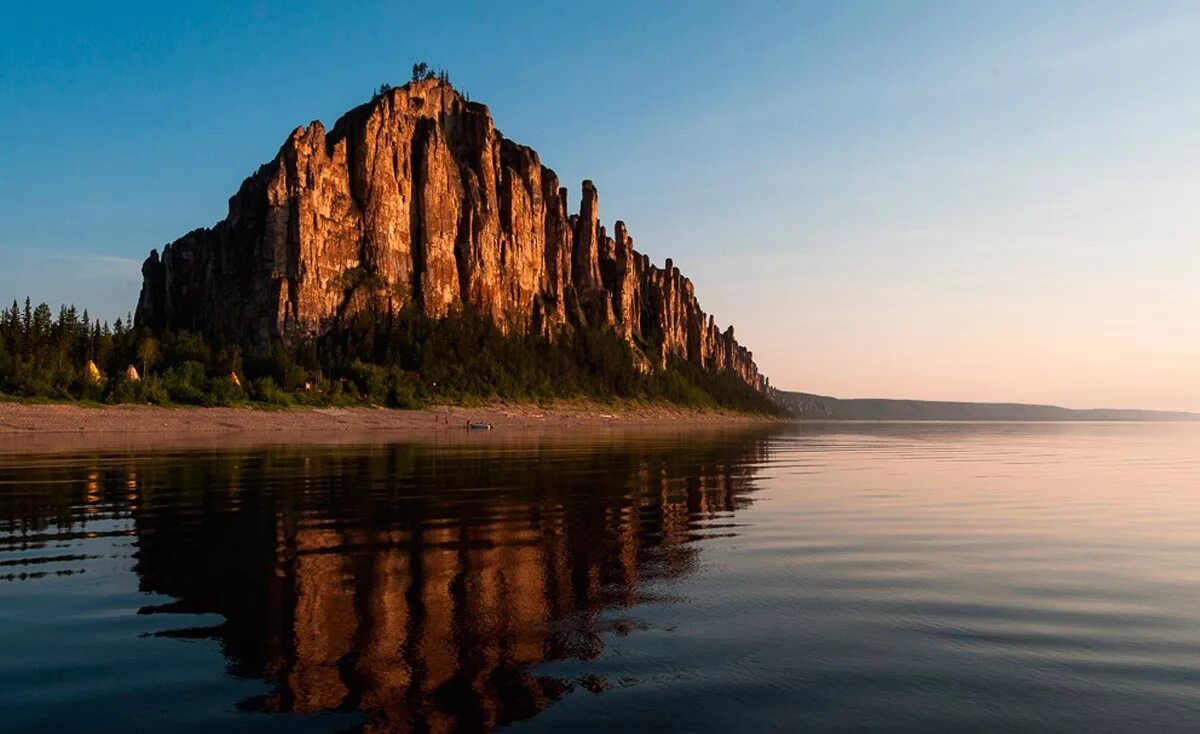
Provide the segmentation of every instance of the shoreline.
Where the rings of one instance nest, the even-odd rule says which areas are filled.
[[[0,453],[100,447],[220,445],[230,442],[361,442],[505,434],[509,437],[604,431],[723,429],[781,424],[785,419],[721,410],[702,410],[664,404],[612,405],[586,402],[546,405],[495,402],[479,406],[439,406],[410,410],[375,407],[326,408],[168,407],[145,405],[90,406],[65,403],[30,403],[0,402]],[[494,430],[469,430],[468,422],[489,423]]]

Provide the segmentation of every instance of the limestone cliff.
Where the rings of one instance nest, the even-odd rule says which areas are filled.
[[[599,221],[597,190],[585,180],[578,214],[568,214],[567,191],[532,149],[510,142],[496,128],[486,106],[468,101],[447,83],[431,78],[394,89],[347,113],[328,132],[319,121],[293,131],[275,158],[247,179],[229,202],[229,216],[212,228],[193,231],[146,259],[136,322],[154,329],[192,329],[247,343],[309,337],[336,327],[339,321],[364,309],[396,310],[413,304],[435,319],[464,304],[491,318],[507,333],[538,333],[551,340],[582,326],[613,329],[660,368],[672,353],[712,371],[730,370],[759,390],[765,386],[749,351],[735,341],[732,327],[722,331],[700,307],[691,284],[668,259],[661,269],[635,250],[624,223],[617,221],[611,238]]]

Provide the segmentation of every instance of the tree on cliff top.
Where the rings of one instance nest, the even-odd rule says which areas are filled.
[[[411,78],[412,81],[421,81],[435,78],[444,83],[450,83],[450,78],[448,72],[444,69],[440,69],[436,71],[425,62],[418,62],[413,64]]]
[[[425,62],[418,62],[413,64],[411,75],[411,81],[415,82],[433,79],[437,79],[445,84],[450,84],[450,77],[448,72],[444,69],[434,70]],[[389,93],[394,89],[393,85],[385,82],[380,84],[372,96],[372,101],[379,99]],[[463,95],[469,102],[469,97],[464,91]]]

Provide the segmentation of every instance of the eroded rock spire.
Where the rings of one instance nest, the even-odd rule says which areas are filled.
[[[759,390],[766,386],[749,352],[701,310],[692,286],[668,258],[660,270],[636,250],[623,221],[615,224],[611,238],[600,223],[598,191],[590,181],[582,182],[579,214],[568,215],[568,192],[532,149],[510,142],[496,129],[487,107],[466,100],[446,82],[434,77],[392,89],[344,115],[328,132],[318,121],[292,132],[275,158],[245,180],[230,202],[228,216],[212,228],[192,231],[146,260],[136,322],[154,328],[192,329],[246,343],[314,336],[365,309],[389,310],[414,305],[435,319],[465,305],[490,318],[506,333],[539,333],[551,340],[576,327],[612,328],[645,355],[647,363],[663,367],[672,354],[713,371],[730,370]]]

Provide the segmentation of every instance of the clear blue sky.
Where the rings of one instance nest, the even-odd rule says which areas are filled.
[[[577,195],[581,178],[597,181],[603,220],[625,219],[639,247],[657,261],[673,256],[721,324],[732,322],[777,386],[831,394],[1200,409],[1200,7],[1194,3],[759,3],[555,3],[220,3],[6,4],[0,40],[0,297],[74,302],[110,319],[135,304],[144,254],[195,227],[215,224],[242,179],[271,157],[295,125],[333,120],[385,81],[402,83],[415,59],[450,69],[455,84],[488,105],[505,135],[536,148]]]

